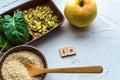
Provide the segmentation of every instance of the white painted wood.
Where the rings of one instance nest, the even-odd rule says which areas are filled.
[[[104,72],[100,74],[58,74],[56,73],[52,74],[52,73],[47,75],[46,80],[119,80],[120,68],[120,23],[120,0],[96,0],[98,8],[98,14],[95,20],[88,28],[81,30],[74,28],[73,29],[67,20],[66,19],[60,29],[57,30],[51,33],[46,37],[45,37],[39,41],[33,44],[33,46],[35,46],[44,54],[47,59],[48,64],[49,68],[62,67],[80,66],[91,65],[102,65],[104,69]],[[61,58],[59,54],[59,48],[66,46],[70,46],[68,45],[72,45],[76,47],[76,52],[78,53],[74,56],[69,57]],[[0,13],[2,13],[7,10],[13,7],[28,1],[29,0],[19,0],[16,2],[5,7],[1,7],[15,0],[0,0],[1,6],[0,4]],[[63,13],[64,10],[64,6],[66,2],[66,0],[53,0],[57,6],[61,11]]]

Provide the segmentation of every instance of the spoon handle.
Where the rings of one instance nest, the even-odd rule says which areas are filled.
[[[44,71],[42,72],[47,73],[101,73],[103,70],[102,66],[87,66],[83,67],[76,67],[64,68],[60,68],[48,69],[44,69]]]

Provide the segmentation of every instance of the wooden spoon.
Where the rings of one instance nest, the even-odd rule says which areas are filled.
[[[22,64],[27,68],[27,69],[29,73],[30,77],[32,77],[40,74],[47,73],[101,73],[103,70],[104,69],[100,66],[89,66],[81,67],[77,67],[63,68],[59,68],[49,69],[43,68],[45,69],[38,68],[38,67],[31,64],[25,63]]]

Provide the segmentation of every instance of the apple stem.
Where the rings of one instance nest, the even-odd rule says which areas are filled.
[[[84,4],[84,1],[82,0],[80,3],[81,8]]]

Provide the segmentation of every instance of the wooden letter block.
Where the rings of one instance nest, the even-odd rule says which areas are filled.
[[[59,50],[61,57],[70,56],[77,54],[76,53],[75,47],[73,46],[67,46],[69,47],[65,47],[60,49]]]
[[[67,48],[62,48],[59,50],[61,57],[64,57],[69,55],[68,52]]]
[[[76,53],[75,47],[73,46],[69,46],[68,48],[67,46],[68,52],[68,54],[71,55],[75,55]]]

